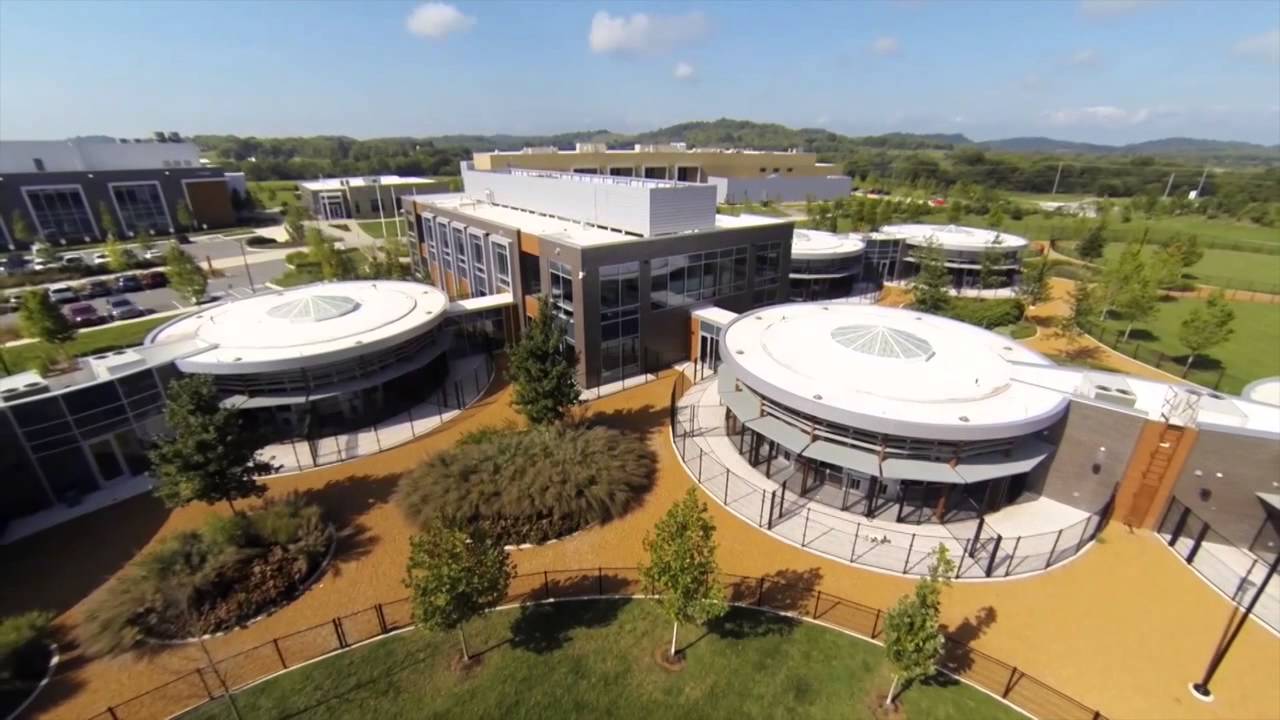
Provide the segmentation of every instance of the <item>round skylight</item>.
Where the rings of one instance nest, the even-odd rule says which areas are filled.
[[[929,342],[914,334],[901,330],[880,325],[849,325],[835,328],[831,332],[832,339],[849,350],[868,356],[907,360],[921,359],[928,360],[935,352]]]
[[[266,311],[268,316],[293,323],[311,323],[329,320],[349,314],[359,307],[359,303],[350,297],[330,295],[307,295],[273,306]]]

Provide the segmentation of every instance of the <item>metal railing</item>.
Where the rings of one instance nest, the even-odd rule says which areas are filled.
[[[1123,330],[1090,324],[1082,329],[1100,343],[1122,354],[1174,376],[1206,388],[1228,392],[1238,392],[1249,382],[1245,378],[1227,373],[1224,365],[1217,368],[1197,367],[1195,360],[1189,368],[1185,361],[1185,355],[1179,358],[1136,340],[1125,340]],[[1201,355],[1196,359],[1203,363],[1209,361]]]
[[[89,720],[149,720],[179,715],[224,697],[223,682],[234,694],[250,685],[302,664],[413,626],[411,600],[400,598],[304,628],[194,669],[147,692],[110,706]],[[745,576],[721,573],[720,580],[730,603],[808,619],[875,641],[883,635],[885,611],[822,591],[814,586],[788,583],[775,576]],[[1034,717],[1057,720],[1106,720],[1105,715],[1006,662],[992,657],[955,638],[948,638],[939,666],[943,670],[1013,704]],[[554,570],[522,574],[513,578],[503,605],[559,601],[642,597],[647,594],[637,568],[602,568]]]
[[[956,560],[956,579],[1007,577],[1046,570],[1075,556],[1097,536],[1109,517],[1114,501],[1114,491],[1101,509],[1066,527],[1051,532],[1013,537],[997,535],[979,519],[942,525],[937,532],[900,532],[871,521],[861,522],[853,514],[843,516],[814,507],[813,487],[806,494],[789,489],[786,484],[766,489],[730,470],[698,442],[703,432],[694,429],[693,406],[679,406],[679,399],[693,384],[686,374],[679,374],[673,386],[670,400],[669,419],[674,447],[701,488],[746,521],[804,548],[840,561],[901,574],[921,576],[927,574],[930,555],[938,545],[944,545]]]

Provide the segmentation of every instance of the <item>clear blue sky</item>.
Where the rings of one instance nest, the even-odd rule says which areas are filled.
[[[849,3],[716,3],[360,2],[264,0],[260,2],[75,2],[6,0],[0,1],[0,138],[56,138],[79,134],[139,136],[154,130],[270,136],[330,133],[364,137],[453,133],[532,133],[603,128],[627,133],[687,120],[733,117],[861,134],[893,131],[962,132],[977,140],[1026,134],[1113,143],[1180,135],[1280,144],[1280,1],[1202,2],[901,0]]]

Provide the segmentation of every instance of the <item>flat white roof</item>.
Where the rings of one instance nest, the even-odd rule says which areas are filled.
[[[183,340],[196,341],[202,349],[178,362],[183,371],[222,374],[275,371],[324,364],[385,347],[426,331],[441,321],[449,301],[443,292],[430,285],[401,281],[353,281],[345,282],[319,283],[217,305],[160,327],[147,338],[148,345]]]
[[[297,183],[300,187],[311,191],[334,190],[339,190],[345,187],[363,187],[375,184],[370,180],[376,180],[377,184],[386,185],[415,184],[442,183],[444,181],[418,177],[406,177],[391,175],[383,175],[385,176],[368,177],[328,178]]]
[[[645,239],[641,236],[504,206],[494,205],[470,198],[460,193],[416,195],[410,198],[422,204],[438,207],[514,228],[539,236],[582,247],[598,246],[612,243],[629,242]],[[723,215],[715,215],[715,228],[746,227],[787,222],[791,220],[753,216],[747,219]]]
[[[865,250],[865,242],[855,234],[839,234],[809,229],[795,228],[791,245],[791,259],[812,260],[827,259],[856,256]]]
[[[780,304],[743,314],[728,326],[722,337],[722,357],[734,369],[736,377],[757,392],[792,407],[844,425],[894,434],[952,440],[992,439],[1027,434],[1051,425],[1069,404],[1060,393],[1015,381],[1016,364],[1051,365],[1047,359],[1006,337],[964,323],[914,311],[866,305],[813,303]]]
[[[1028,241],[1020,236],[993,230],[954,225],[910,224],[886,225],[879,231],[884,235],[903,238],[911,245],[925,245],[936,241],[943,249],[962,250],[984,249],[995,245],[998,238],[998,246],[1007,249],[1022,249],[1028,245]]]
[[[1280,406],[1280,377],[1270,377],[1257,380],[1249,384],[1243,389],[1241,396],[1248,400],[1271,405]]]

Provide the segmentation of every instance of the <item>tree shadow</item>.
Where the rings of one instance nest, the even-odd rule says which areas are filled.
[[[338,544],[331,570],[335,575],[340,574],[344,565],[361,560],[371,552],[375,542],[368,525],[359,519],[375,508],[390,501],[400,474],[391,473],[379,476],[357,475],[331,481],[320,487],[303,491],[302,498],[321,507],[327,520],[333,524],[336,531]]]
[[[790,634],[801,622],[793,617],[746,608],[733,607],[726,614],[707,623],[707,632],[720,638],[730,640],[740,640]]]
[[[1157,341],[1159,337],[1147,329],[1144,328],[1134,327],[1130,332],[1127,340],[1123,340],[1123,342],[1150,342]],[[1120,336],[1123,338],[1123,334]]]
[[[596,412],[586,416],[583,423],[588,427],[604,427],[622,432],[637,433],[647,433],[659,427],[664,426],[668,418],[668,409],[664,407],[658,407],[650,404],[639,407],[620,408],[604,412]]]
[[[6,545],[0,545],[0,615],[15,614],[26,610],[41,609],[61,614],[88,596],[129,563],[160,531],[171,512],[161,501],[147,493],[111,505],[109,509],[86,514]]]
[[[777,611],[801,614],[810,612],[814,606],[818,587],[822,579],[822,572],[817,566],[805,570],[783,569],[763,576],[763,582],[760,586],[758,605]]]
[[[613,622],[623,607],[631,601],[627,598],[606,599],[578,602],[544,603],[522,606],[511,625],[511,636],[507,642],[512,648],[538,654],[546,654],[560,649],[571,640],[573,630],[603,627]]]
[[[938,662],[940,667],[955,675],[963,675],[974,668],[975,662],[972,643],[978,640],[997,620],[997,612],[993,606],[989,605],[979,609],[972,618],[967,618],[953,628],[943,624],[940,628],[947,640],[942,659]],[[958,682],[954,677],[945,673],[938,673],[925,680],[924,684],[946,686]]]

